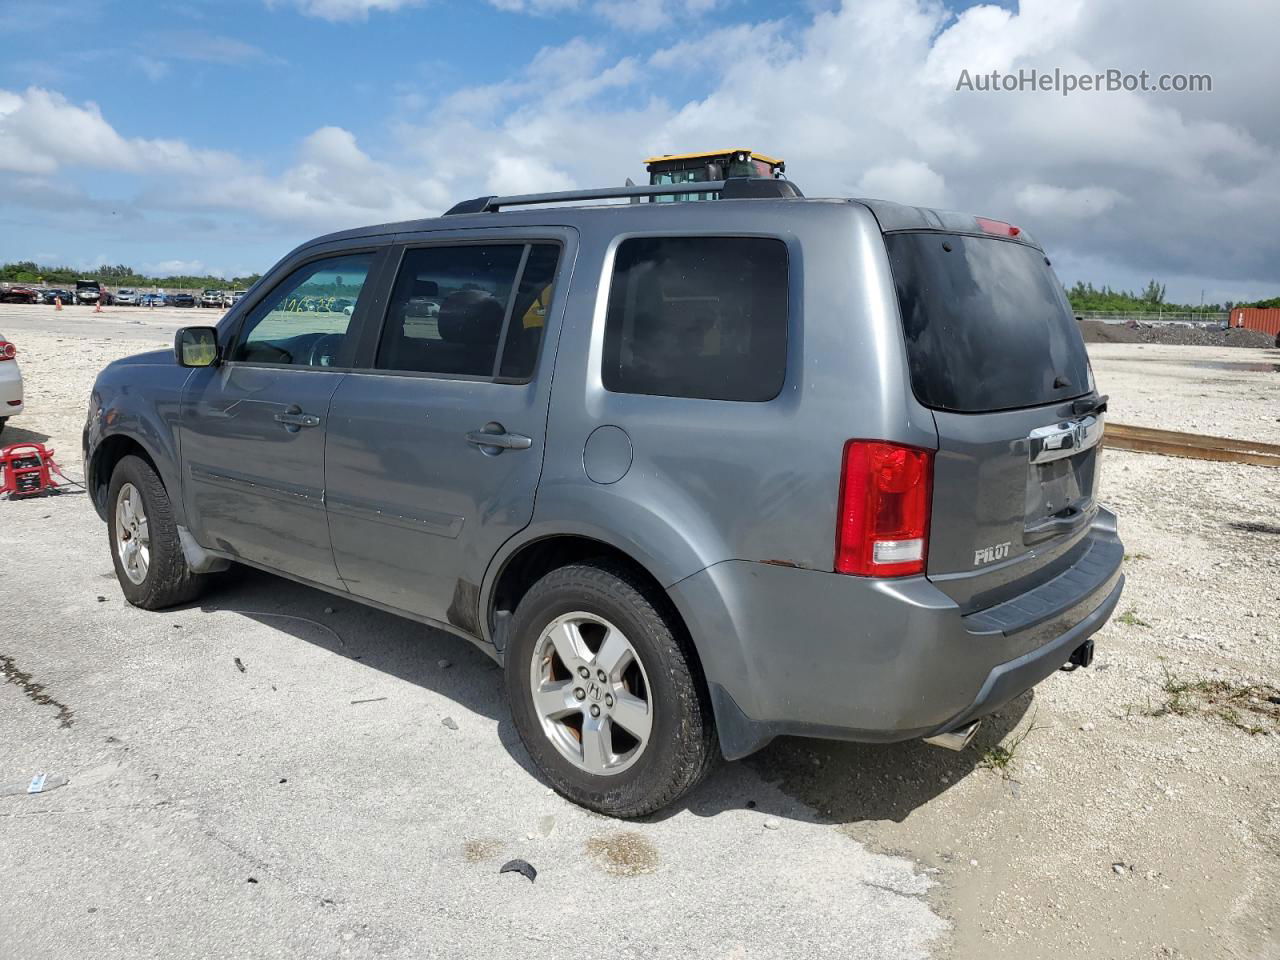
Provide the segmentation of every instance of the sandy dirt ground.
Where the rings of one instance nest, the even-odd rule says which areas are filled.
[[[553,956],[607,952],[615,956],[1075,958],[1280,958],[1280,470],[1105,451],[1102,499],[1120,513],[1128,582],[1119,615],[1100,633],[1094,667],[1056,675],[987,722],[972,748],[958,755],[917,743],[884,747],[783,739],[745,762],[724,765],[681,807],[646,823],[620,824],[586,814],[550,795],[531,772],[505,715],[497,670],[462,641],[260,573],[232,573],[198,607],[152,615],[125,606],[112,576],[103,529],[82,495],[0,505],[0,667],[0,956],[17,943],[25,956]],[[1096,343],[1090,354],[1113,421],[1280,442],[1280,351]],[[82,476],[78,442],[92,377],[108,359],[169,344],[176,325],[213,321],[210,312],[0,307],[0,332],[19,345],[28,403],[3,440],[48,440],[70,476]],[[41,770],[70,777],[70,784],[40,797],[3,796],[3,788]],[[518,855],[542,870],[533,886],[496,868]]]

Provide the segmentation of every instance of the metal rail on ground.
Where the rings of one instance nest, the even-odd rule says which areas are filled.
[[[1128,425],[1111,422],[1106,425],[1103,440],[1104,445],[1119,449],[1187,458],[1275,467],[1280,467],[1280,445]]]

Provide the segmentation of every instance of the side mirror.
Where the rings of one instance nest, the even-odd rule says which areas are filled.
[[[212,327],[185,327],[178,330],[175,336],[174,349],[177,362],[181,367],[207,367],[215,365],[219,359],[219,348],[217,342],[217,330]]]

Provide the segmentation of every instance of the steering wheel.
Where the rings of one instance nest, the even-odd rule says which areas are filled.
[[[308,365],[315,366],[333,366],[344,341],[344,336],[339,334],[327,334],[319,337],[314,341],[308,356]]]

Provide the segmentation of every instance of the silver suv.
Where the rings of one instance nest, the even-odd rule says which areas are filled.
[[[1104,412],[1080,335],[1044,252],[1026,232],[999,221],[878,201],[804,198],[786,180],[697,183],[714,201],[547,206],[563,200],[674,198],[686,188],[675,185],[470,200],[441,217],[321,236],[284,257],[216,326],[181,329],[173,349],[116,361],[98,376],[83,437],[89,481],[125,597],[148,610],[189,601],[207,576],[234,560],[463,635],[503,665],[514,723],[541,774],[568,799],[615,816],[644,816],[689,791],[719,754],[739,759],[783,734],[876,741],[924,738],[959,749],[983,717],[1067,663],[1088,666],[1095,633],[1115,609],[1123,581],[1115,517],[1095,500]]]

